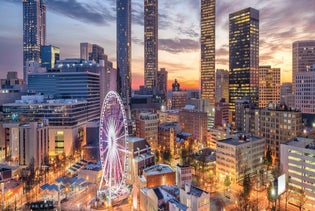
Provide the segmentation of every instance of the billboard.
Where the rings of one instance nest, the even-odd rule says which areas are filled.
[[[278,179],[278,187],[277,191],[279,192],[277,192],[278,196],[282,194],[284,191],[285,193],[286,187],[286,177],[284,173],[283,175],[279,176]]]

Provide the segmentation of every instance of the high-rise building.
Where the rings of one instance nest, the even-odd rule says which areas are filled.
[[[209,101],[210,105],[214,106],[215,102],[215,0],[201,0],[201,59],[201,98]]]
[[[23,0],[23,63],[24,67],[23,72],[23,78],[27,83],[27,70],[25,67],[27,64],[27,62],[35,62],[40,63],[40,47],[46,43],[46,5],[43,0]]]
[[[164,102],[167,102],[167,87],[168,77],[168,73],[165,68],[160,68],[160,71],[157,72],[157,94],[161,97]]]
[[[259,58],[259,11],[252,8],[246,8],[229,15],[229,86],[229,99],[230,107],[229,109],[234,121],[235,101],[237,98],[241,98],[248,95],[256,106],[258,103],[258,88],[259,84],[258,80]]]
[[[156,90],[157,82],[158,60],[158,0],[144,0],[144,81],[145,87],[149,89],[153,92],[157,91]]]
[[[292,75],[293,93],[295,93],[295,79],[296,73],[300,72],[311,71],[312,67],[315,63],[315,40],[305,40],[301,41],[297,41],[293,43],[292,48]]]
[[[118,73],[117,82],[117,91],[120,95],[125,105],[129,105],[131,96],[131,0],[116,0],[117,20],[116,33],[117,39],[116,37],[117,46],[116,44],[117,62],[117,75]]]
[[[218,69],[216,71],[215,89],[215,102],[221,102],[219,101],[223,98],[227,101],[229,98],[229,74],[228,70]]]
[[[80,58],[86,60],[92,60],[98,63],[101,61],[99,60],[104,60],[106,59],[106,55],[104,53],[104,48],[96,44],[86,43],[80,43]]]
[[[279,103],[280,101],[280,68],[271,68],[271,66],[260,66],[259,69],[259,99],[258,104],[260,108],[264,108],[268,106],[269,103]]]
[[[315,82],[314,84],[315,78],[315,71],[309,71],[307,72],[297,72],[295,76],[295,82],[296,86],[295,95],[295,108],[299,109],[302,113],[309,114],[315,114]]]
[[[57,61],[60,60],[60,48],[50,45],[46,45],[48,46],[41,46],[41,63],[42,67],[46,67],[47,70],[49,70],[53,69]]]
[[[280,144],[286,142],[290,139],[302,133],[302,112],[294,110],[289,110],[284,106],[279,108],[267,108],[260,110],[260,136],[265,138],[266,142],[266,150],[270,150],[273,158],[273,163],[279,162],[280,158]]]

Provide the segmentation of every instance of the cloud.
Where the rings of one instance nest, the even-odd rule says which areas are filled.
[[[113,1],[107,1],[103,3],[98,2],[90,3],[92,2],[86,3],[80,2],[76,0],[47,0],[46,3],[47,7],[47,11],[51,11],[73,19],[88,23],[92,23],[98,25],[107,25],[111,22],[116,20],[115,6]],[[10,3],[21,4],[21,0],[9,0]]]
[[[47,11],[51,10],[55,12],[71,18],[79,20],[84,22],[93,23],[99,25],[109,24],[110,22],[115,20],[115,12],[109,9],[108,4],[107,7],[103,4],[98,4],[93,6],[89,4],[79,2],[75,0],[50,0],[48,1],[47,2]]]
[[[183,52],[197,51],[200,47],[200,46],[199,42],[191,39],[159,39],[159,50],[166,51],[175,54]]]

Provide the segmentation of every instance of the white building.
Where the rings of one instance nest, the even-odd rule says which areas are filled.
[[[231,137],[217,142],[216,161],[216,174],[219,180],[220,181],[224,181],[225,177],[228,175],[232,182],[237,182],[242,180],[246,174],[251,174],[249,175],[255,174],[259,169],[263,168],[264,162],[265,139],[256,137],[250,136],[250,134],[238,134]]]
[[[180,201],[192,210],[197,211],[210,211],[210,193],[207,192],[203,190],[193,186],[189,183],[186,183],[183,188],[180,188]]]
[[[306,210],[315,210],[315,139],[312,138],[297,137],[285,144],[280,144],[280,161],[282,169],[286,176],[288,183],[287,191],[289,191],[290,196],[288,202],[296,205],[300,205],[301,194],[305,193],[306,199],[305,204],[303,208]]]

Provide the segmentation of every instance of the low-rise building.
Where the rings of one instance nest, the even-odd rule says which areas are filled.
[[[192,210],[197,211],[210,211],[210,193],[198,188],[194,186],[189,183],[185,183],[184,187],[182,188],[180,188],[180,201]]]
[[[264,164],[265,139],[263,138],[254,137],[249,134],[239,134],[226,139],[217,142],[216,159],[216,175],[219,181],[223,181],[228,176],[232,182],[238,182],[243,180],[244,176],[249,174],[250,175],[256,174],[258,170],[262,169]]]

